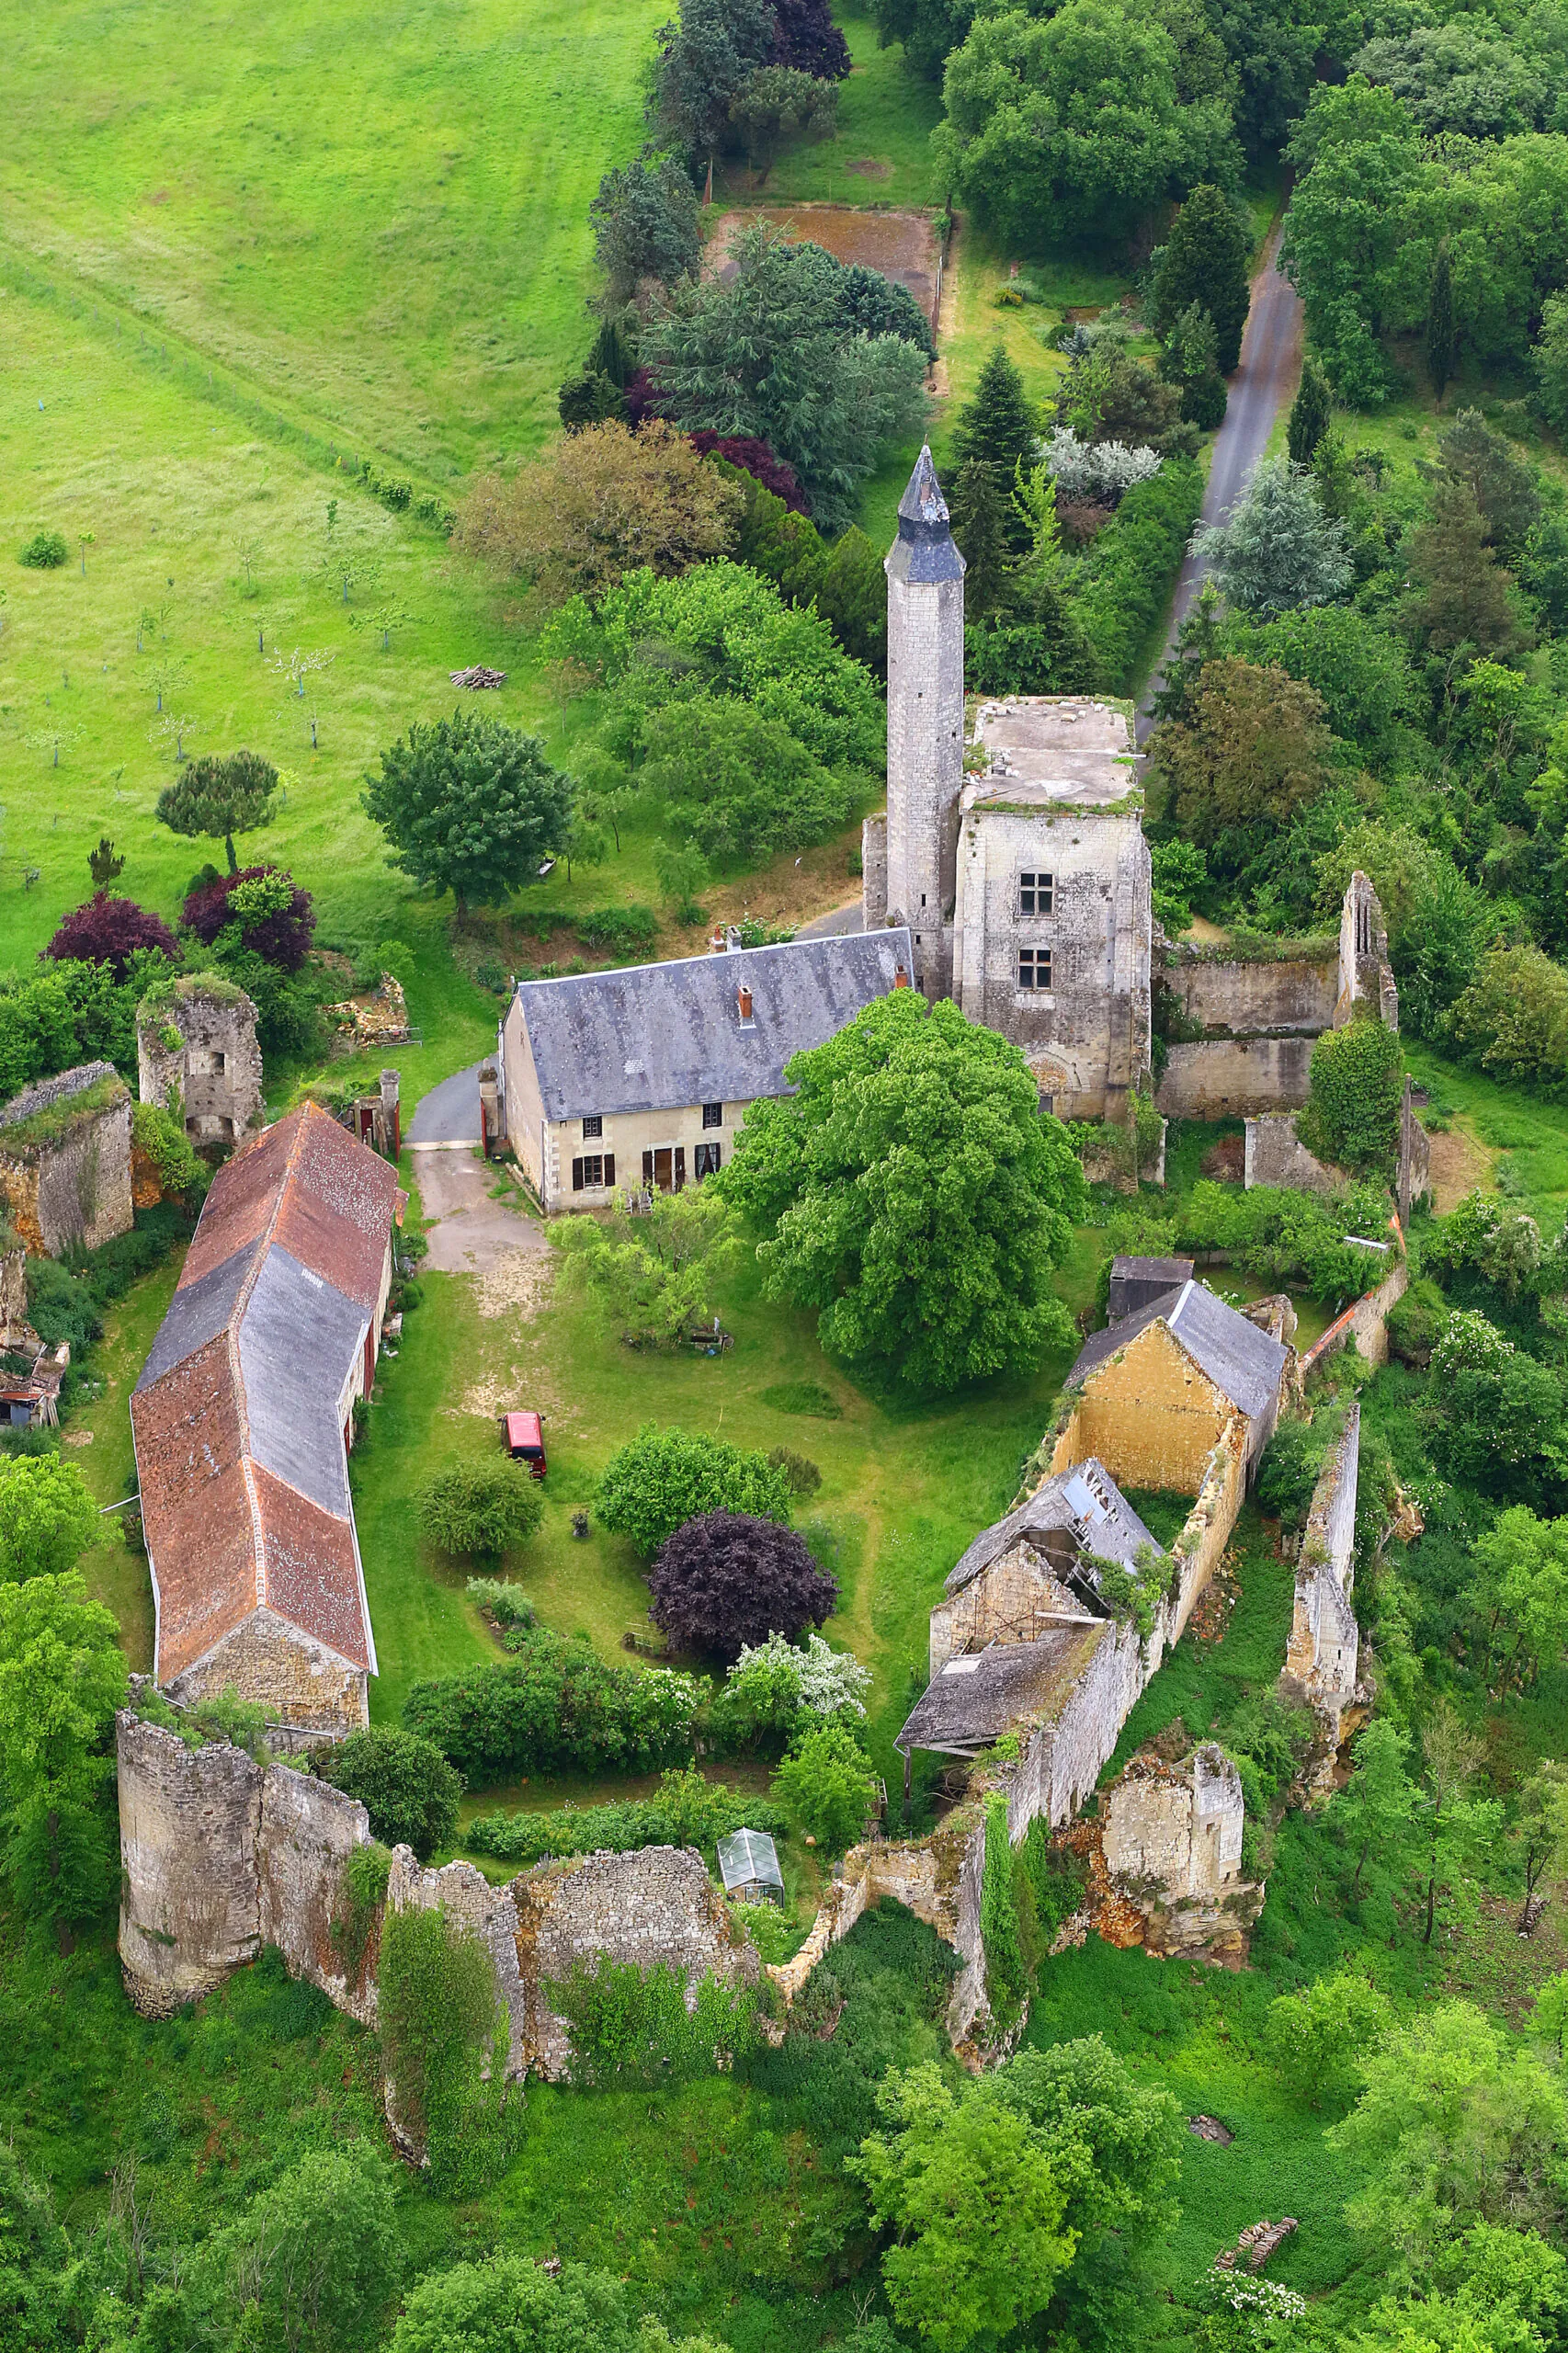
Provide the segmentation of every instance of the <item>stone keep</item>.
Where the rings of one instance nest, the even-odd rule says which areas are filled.
[[[1023,697],[978,706],[966,779],[963,674],[964,571],[928,449],[924,449],[900,505],[897,539],[888,555],[888,807],[863,827],[863,917],[867,929],[905,923],[911,929],[915,983],[928,999],[955,998],[967,1017],[1015,1040],[1031,1062],[1042,1097],[1064,1118],[1118,1118],[1150,1079],[1152,899],[1149,851],[1142,838],[1136,751],[1128,712],[1090,698]]]
[[[139,1099],[168,1109],[177,1099],[187,1137],[194,1143],[233,1143],[261,1121],[262,1107],[262,1059],[256,1038],[257,1007],[244,993],[210,974],[181,975],[167,992],[143,1001],[137,1017]]]
[[[924,448],[898,510],[898,535],[885,561],[888,586],[888,811],[886,822],[886,920],[909,925],[913,937],[916,984],[932,1001],[950,994],[958,809],[963,780],[964,694],[963,665],[963,560],[951,537],[948,506],[940,490],[928,447]]]

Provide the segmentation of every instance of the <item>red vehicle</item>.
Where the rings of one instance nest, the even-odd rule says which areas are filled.
[[[540,1415],[531,1412],[508,1412],[501,1417],[503,1436],[511,1458],[527,1462],[533,1477],[543,1480],[548,1472]]]

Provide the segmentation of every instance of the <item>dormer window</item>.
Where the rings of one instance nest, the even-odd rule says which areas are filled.
[[[1019,913],[1024,915],[1049,915],[1053,912],[1054,877],[1051,872],[1025,870],[1019,874]]]

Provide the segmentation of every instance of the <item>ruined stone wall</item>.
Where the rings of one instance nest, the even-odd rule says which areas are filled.
[[[1354,1582],[1354,1546],[1358,1480],[1359,1403],[1351,1405],[1344,1430],[1328,1453],[1315,1486],[1298,1563],[1291,1626],[1281,1685],[1287,1698],[1312,1706],[1336,1750],[1346,1712],[1356,1699],[1359,1657],[1359,1633],[1350,1598]]]
[[[1301,1032],[1313,1039],[1332,1025],[1338,987],[1338,968],[1333,957],[1274,961],[1210,961],[1177,949],[1165,952],[1163,982],[1176,1000],[1184,1022],[1233,1038],[1255,1038],[1269,1032]]]
[[[420,1865],[406,1845],[394,1847],[387,1897],[387,1911],[442,1909],[449,1920],[472,1932],[488,1949],[495,1973],[497,1995],[507,2009],[509,2036],[508,2079],[520,2078],[527,2067],[525,2028],[527,1998],[519,1971],[519,1919],[513,1886],[494,1887],[472,1863],[457,1860],[437,1870]],[[394,2086],[388,2083],[388,2112],[395,2126],[396,2107]]]
[[[1312,1038],[1304,1034],[1171,1044],[1156,1094],[1157,1108],[1166,1116],[1214,1120],[1304,1106],[1308,1097]]]
[[[21,1347],[29,1331],[26,1281],[26,1250],[19,1246],[7,1250],[0,1250],[0,1347],[17,1349]]]
[[[1161,1324],[1148,1326],[1093,1373],[1054,1450],[1050,1470],[1060,1472],[1090,1456],[1097,1456],[1119,1483],[1198,1494],[1231,1412],[1228,1404]]]
[[[276,1763],[262,1775],[257,1863],[258,1934],[261,1944],[279,1948],[291,1975],[318,1985],[336,2007],[369,2026],[376,2024],[375,1937],[369,1937],[352,1967],[343,1931],[353,1906],[344,1870],[349,1854],[370,1840],[369,1816],[361,1803],[317,1779]]]
[[[122,1881],[119,1946],[127,1990],[134,2006],[147,2017],[164,2018],[209,1991],[259,1951],[258,1841],[262,1771],[244,1751],[219,1743],[189,1750],[173,1733],[122,1711],[116,1721]]]
[[[569,2026],[551,2006],[550,1988],[599,1960],[642,1968],[667,1967],[684,1979],[691,2005],[701,1979],[711,1974],[736,1987],[755,1984],[760,1972],[757,1957],[696,1850],[665,1846],[620,1854],[604,1852],[565,1862],[543,1864],[516,1880],[508,1893],[516,1906],[515,1965],[519,1966],[524,2010],[519,2021],[521,2061],[552,2082],[567,2074],[572,2054]]]
[[[1363,1294],[1324,1333],[1301,1362],[1301,1372],[1303,1380],[1354,1337],[1358,1353],[1375,1367],[1388,1362],[1387,1315],[1408,1288],[1408,1267],[1404,1258],[1398,1258],[1381,1281]]]
[[[0,1129],[0,1209],[28,1249],[37,1255],[57,1256],[74,1245],[93,1249],[131,1228],[131,1099],[108,1062],[94,1062],[27,1087],[4,1108],[8,1128],[70,1101],[108,1080],[114,1081],[109,1099],[98,1108],[82,1110],[52,1136],[7,1147],[6,1129]]]
[[[1249,1189],[1257,1185],[1326,1193],[1333,1190],[1340,1180],[1335,1170],[1322,1163],[1298,1140],[1295,1113],[1250,1118],[1245,1121],[1244,1185]]]
[[[1139,1940],[1158,1955],[1185,1954],[1238,1965],[1244,1957],[1246,1934],[1263,1906],[1264,1888],[1241,1877],[1244,1811],[1239,1773],[1222,1749],[1210,1742],[1176,1765],[1150,1750],[1141,1751],[1100,1801],[1100,1847],[1109,1888],[1121,1915],[1115,1942],[1131,1942],[1124,1915],[1130,1908],[1142,1924]]]
[[[992,1641],[1027,1642],[1039,1639],[1064,1618],[1085,1619],[1084,1604],[1057,1581],[1044,1557],[1022,1538],[956,1593],[935,1605],[929,1616],[928,1672],[934,1678],[953,1655],[980,1649]]]
[[[226,1142],[240,1140],[262,1120],[262,1056],[256,1040],[257,1009],[248,996],[226,989],[202,988],[199,974],[176,981],[172,993],[159,1003],[156,1018],[137,1021],[139,1099],[166,1108],[174,1101],[192,1141]],[[179,1042],[167,1043],[165,1030]]]
[[[340,1738],[368,1725],[368,1673],[346,1661],[267,1608],[253,1612],[223,1642],[164,1688],[176,1705],[191,1705],[233,1687],[241,1698],[260,1702],[292,1729],[317,1741]]]
[[[888,824],[885,811],[864,818],[862,828],[862,906],[863,926],[868,932],[884,926],[888,910]]]
[[[980,801],[962,817],[958,851],[955,996],[965,1015],[1018,1043],[1059,1117],[1085,1120],[1119,1116],[1131,1087],[1146,1084],[1151,1054],[1149,982],[1152,926],[1150,857],[1137,809],[1101,812],[1068,807],[1013,807]],[[1051,875],[1053,904],[1047,914],[1021,913],[1018,876],[1021,871]],[[1044,990],[1018,987],[1018,950],[1050,950],[1051,985]]]

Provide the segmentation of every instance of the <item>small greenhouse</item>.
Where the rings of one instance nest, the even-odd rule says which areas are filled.
[[[767,1901],[782,1905],[784,1899],[784,1884],[773,1836],[744,1827],[730,1836],[719,1839],[717,1848],[719,1865],[727,1899],[752,1904]]]

